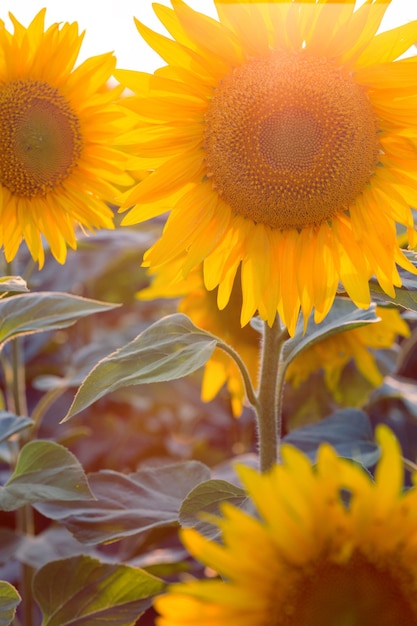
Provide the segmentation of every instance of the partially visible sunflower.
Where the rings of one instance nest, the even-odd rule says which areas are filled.
[[[216,290],[209,292],[204,286],[201,268],[190,272],[187,279],[177,280],[165,272],[160,276],[155,277],[150,287],[139,292],[138,297],[142,299],[149,299],[175,297],[181,296],[178,306],[178,310],[189,316],[193,323],[199,327],[210,332],[221,339],[236,351],[244,362],[254,386],[256,388],[258,375],[260,354],[260,334],[248,324],[242,328],[238,322],[242,301],[239,283],[235,283],[228,303],[224,309],[219,310],[216,299]],[[209,402],[217,395],[222,387],[226,384],[230,396],[233,415],[237,417],[242,413],[243,405],[245,398],[245,389],[239,369],[235,361],[221,349],[217,348],[205,366],[203,375],[201,397],[204,402]]]
[[[138,131],[129,137],[133,149],[152,174],[126,194],[121,205],[130,209],[122,224],[134,224],[171,210],[163,235],[145,255],[145,265],[161,273],[175,264],[184,275],[204,261],[204,281],[209,291],[218,286],[218,307],[225,308],[240,267],[243,295],[240,324],[247,324],[256,311],[272,326],[277,310],[292,335],[301,309],[306,320],[314,308],[316,322],[323,320],[333,303],[339,280],[358,308],[370,306],[369,279],[374,274],[385,292],[392,295],[401,281],[396,264],[415,272],[396,242],[396,222],[406,226],[411,247],[417,243],[410,206],[416,206],[417,122],[417,57],[398,59],[417,39],[417,21],[376,35],[390,0],[368,0],[356,9],[354,0],[335,2],[324,0],[286,2],[275,0],[267,2],[214,0],[219,22],[193,10],[181,0],[172,0],[172,9],[155,3],[154,11],[173,39],[154,32],[136,20],[140,34],[167,64],[152,75],[131,71],[120,71],[117,78],[138,95],[126,100],[126,105],[138,114]]]
[[[7,261],[14,259],[21,242],[25,241],[33,258],[42,266],[44,261],[43,236],[46,240],[54,257],[61,263],[65,262],[67,246],[76,247],[75,229],[78,224],[84,229],[113,228],[113,213],[106,202],[114,202],[122,187],[133,181],[125,172],[127,156],[114,145],[118,137],[129,129],[128,116],[116,103],[120,96],[121,87],[112,88],[107,84],[115,68],[115,57],[110,53],[90,58],[74,69],[83,38],[78,32],[78,24],[52,24],[46,31],[44,26],[45,12],[43,8],[28,27],[24,27],[10,14],[14,29],[11,34],[0,21],[0,240]]]
[[[357,369],[372,386],[377,387],[382,383],[383,378],[376,361],[374,351],[380,349],[389,349],[393,347],[398,337],[408,337],[410,333],[410,328],[397,309],[377,306],[376,313],[382,321],[349,330],[325,338],[307,349],[289,365],[287,372],[286,379],[296,388],[312,374],[320,369],[324,370],[324,379],[327,387],[332,393],[335,399],[339,398],[339,385],[342,373],[349,361],[353,360]]]
[[[415,487],[403,494],[403,465],[398,441],[385,426],[380,426],[376,434],[383,450],[374,481],[364,469],[348,460],[339,457],[328,444],[320,446],[316,466],[298,450],[289,446],[282,447],[283,464],[274,466],[270,472],[263,474],[244,466],[238,467],[238,473],[256,510],[256,515],[251,515],[229,504],[222,504],[222,517],[215,520],[223,538],[221,544],[208,540],[192,529],[182,530],[183,541],[193,556],[217,572],[223,579],[189,581],[171,585],[167,594],[156,599],[155,606],[160,615],[156,622],[157,626],[351,626],[392,626],[417,624],[417,492]]]
[[[323,370],[325,384],[336,400],[340,401],[340,390],[339,385],[342,373],[346,365],[353,360],[358,370],[371,385],[376,387],[382,383],[383,378],[376,361],[374,351],[380,349],[392,349],[398,337],[407,337],[410,333],[410,328],[397,309],[378,306],[376,312],[381,321],[361,327],[347,330],[330,336],[310,346],[291,362],[286,373],[286,379],[296,388],[316,371]],[[260,352],[260,334],[249,325],[242,328],[238,323],[242,300],[239,282],[235,282],[227,306],[221,310],[217,307],[216,290],[209,292],[204,286],[201,268],[191,272],[186,279],[179,279],[167,271],[155,276],[151,285],[137,295],[142,299],[152,299],[162,297],[181,297],[178,306],[178,310],[188,315],[197,326],[216,335],[238,352],[246,366],[253,384],[256,388],[259,370]],[[202,401],[210,401],[215,397],[225,383],[230,394],[233,414],[237,417],[241,414],[245,397],[243,381],[236,363],[221,349],[216,349],[205,367],[202,388]]]

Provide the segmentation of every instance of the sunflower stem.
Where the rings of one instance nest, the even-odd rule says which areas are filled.
[[[34,602],[32,590],[33,577],[34,573],[33,567],[22,562],[21,569],[22,607],[25,626],[33,626],[33,606]],[[30,505],[25,505],[17,510],[17,526],[19,531],[24,535],[31,538],[35,534],[34,527],[34,519],[33,510]]]
[[[250,375],[246,366],[243,360],[238,353],[230,346],[226,343],[222,341],[218,340],[217,347],[221,349],[225,352],[234,360],[240,371],[244,385],[245,389],[246,396],[249,402],[256,412],[257,411],[258,403],[258,399],[251,381]]]
[[[20,337],[16,337],[11,342],[13,377],[13,391],[14,407],[16,415],[24,416],[28,416],[28,411],[26,397],[26,391],[25,368],[22,353],[22,342]]]
[[[12,342],[13,394],[16,415],[28,415],[28,410],[26,398],[26,383],[24,362],[22,352],[21,337],[16,337]],[[33,568],[23,562],[21,566],[22,574],[22,581],[21,579],[22,590],[24,622],[25,626],[33,626],[33,596],[32,592]],[[30,536],[34,536],[34,519],[33,510],[30,505],[26,505],[16,511],[17,517],[17,528],[23,535]],[[20,450],[31,437],[31,434],[27,435],[21,435],[19,442]]]
[[[6,395],[12,403],[14,413],[19,416],[28,416],[28,411],[26,389],[26,374],[24,360],[22,341],[22,337],[15,337],[11,342],[11,362],[9,367],[6,359],[1,360],[5,366],[5,374],[6,382],[8,387]],[[21,568],[22,612],[25,626],[33,626],[33,602],[32,583],[34,571],[32,567],[22,562]],[[34,514],[31,505],[25,505],[16,510],[16,523],[18,531],[24,535],[29,536],[34,536]],[[27,435],[21,435],[16,443],[13,464],[15,466],[17,462],[19,451],[31,438],[31,434]],[[13,275],[13,268],[11,263],[7,263],[8,275]]]
[[[417,471],[417,464],[408,459],[403,457],[402,460],[403,463],[406,470],[413,474]]]
[[[254,407],[257,416],[258,428],[258,441],[260,460],[260,468],[262,472],[269,470],[279,459],[279,451],[282,427],[282,410],[283,390],[285,375],[285,366],[282,356],[282,349],[289,336],[287,329],[281,327],[280,320],[277,316],[271,328],[266,322],[264,325],[259,386],[257,396],[257,403]]]

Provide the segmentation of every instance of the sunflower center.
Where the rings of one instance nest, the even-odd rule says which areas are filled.
[[[348,209],[368,183],[378,162],[379,145],[376,119],[365,91],[350,75],[326,59],[309,56],[304,51],[296,53],[277,52],[234,69],[217,87],[206,116],[205,147],[207,175],[212,177],[213,185],[235,212],[258,223],[263,223],[279,229],[301,228],[319,224]]]
[[[395,578],[389,568],[378,568],[359,555],[355,555],[349,564],[343,566],[328,564],[315,570],[313,575],[304,579],[299,586],[296,597],[286,607],[287,618],[276,622],[283,626],[396,626],[400,624],[415,624],[417,619],[416,603],[413,597],[415,591],[409,577],[403,572],[402,576],[396,571]]]
[[[0,163],[0,182],[14,194],[29,198],[46,194],[64,181],[76,165],[82,150],[82,142],[78,118],[65,98],[58,90],[43,82],[28,80],[20,80],[0,86],[0,152],[2,156]]]

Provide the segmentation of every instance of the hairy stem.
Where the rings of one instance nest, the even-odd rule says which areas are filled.
[[[32,567],[22,562],[21,566],[22,578],[21,582],[22,588],[22,598],[23,620],[24,626],[33,626],[33,602],[32,584],[34,571]],[[32,536],[35,534],[34,529],[34,523],[33,510],[30,505],[26,505],[17,510],[17,526],[19,531],[26,536]]]
[[[11,341],[12,357],[13,379],[13,395],[15,410],[16,415],[28,416],[28,411],[26,397],[26,385],[24,361],[22,357],[22,340],[20,337],[16,337]]]
[[[282,349],[289,336],[286,328],[281,328],[278,316],[271,327],[265,322],[262,348],[260,378],[255,410],[257,415],[259,444],[260,468],[262,472],[269,470],[279,459],[279,450],[282,427],[282,410],[283,390],[285,374],[285,365],[282,359]]]
[[[230,346],[222,341],[218,341],[217,347],[221,349],[229,355],[234,360],[240,371],[243,381],[245,389],[246,396],[249,402],[256,412],[258,405],[258,400],[254,389],[251,380],[250,376],[245,364],[239,354]]]
[[[23,354],[22,338],[16,337],[11,342],[10,368],[5,367],[6,377],[7,391],[6,395],[10,398],[13,404],[13,409],[16,415],[24,416],[28,416],[28,411],[26,393],[26,375]],[[32,590],[33,568],[26,564],[22,563],[21,567],[22,575],[21,585],[22,597],[22,606],[23,622],[25,626],[33,626],[33,597]],[[23,534],[29,536],[34,536],[34,519],[33,510],[30,505],[25,505],[16,511],[16,521],[17,529]],[[30,435],[20,435],[16,452],[16,461],[19,450],[30,439]],[[8,264],[9,275],[13,275],[13,269],[11,263]],[[8,362],[3,358],[3,366]]]

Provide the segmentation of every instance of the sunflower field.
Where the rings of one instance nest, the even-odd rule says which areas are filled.
[[[380,24],[398,0],[212,0],[215,19],[179,0],[152,5],[160,26],[156,31],[132,15],[139,38],[160,56],[160,66],[152,73],[120,67],[115,51],[79,60],[84,35],[76,22],[48,22],[45,7],[25,25],[9,13],[11,27],[0,23],[0,626],[417,626],[417,25],[417,19],[386,30]]]

